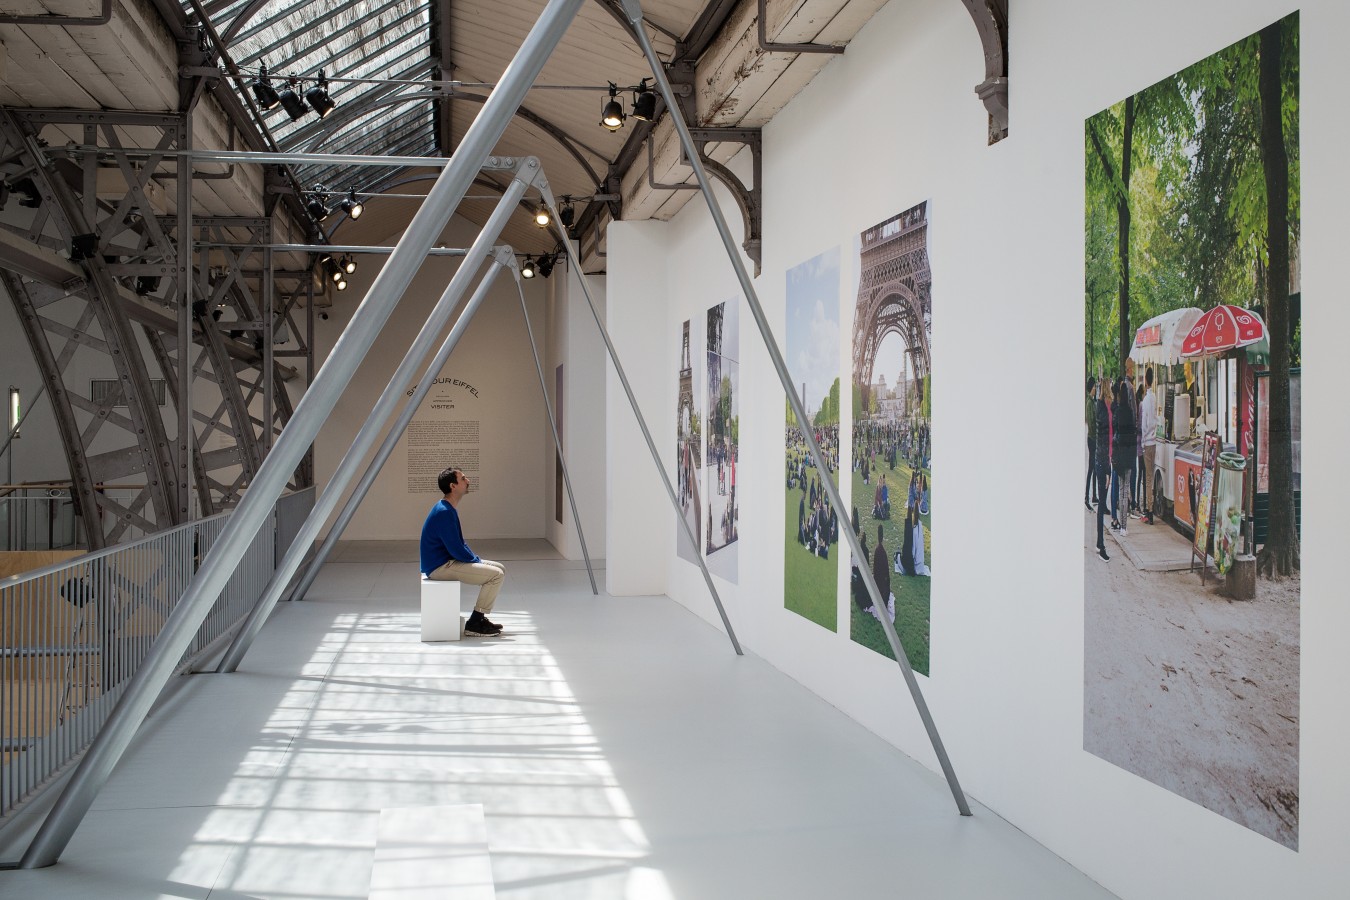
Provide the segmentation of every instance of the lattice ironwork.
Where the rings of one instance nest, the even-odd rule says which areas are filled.
[[[54,410],[90,548],[98,548],[175,524],[193,515],[185,481],[195,486],[201,515],[233,506],[293,410],[283,382],[296,373],[273,360],[273,341],[280,328],[299,347],[286,356],[308,356],[310,327],[297,321],[296,307],[307,291],[309,272],[274,273],[271,263],[271,218],[197,219],[186,233],[200,250],[180,269],[178,217],[156,213],[170,201],[156,179],[174,178],[175,152],[188,138],[183,116],[0,108],[0,159],[32,180],[42,202],[31,213],[0,224],[28,245],[25,258],[46,258],[42,272],[0,269],[0,277],[16,308]],[[173,411],[181,408],[179,364],[191,367],[190,432],[178,443]],[[312,463],[309,457],[292,478],[292,488],[312,485]],[[171,408],[161,408],[156,386],[166,381]],[[192,337],[187,354],[179,353],[181,327]],[[131,146],[164,152],[133,156],[122,149]],[[189,289],[198,299],[189,310],[184,301]],[[192,285],[179,284],[183,271],[190,273]],[[115,390],[100,383],[115,374]]]

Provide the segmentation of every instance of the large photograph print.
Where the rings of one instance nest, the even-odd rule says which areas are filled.
[[[1297,12],[1094,115],[1085,124],[1085,338],[1083,518],[1085,583],[1084,750],[1292,849],[1298,847],[1300,595],[1299,565],[1300,429],[1299,19]]]
[[[694,538],[694,543],[690,542],[683,527],[676,525],[677,556],[697,565],[700,550],[702,529],[702,454],[701,417],[696,402],[694,355],[691,349],[691,320],[685,320],[682,326],[682,345],[678,384],[676,416],[676,478],[680,513]]]
[[[858,282],[852,332],[852,526],[860,537],[867,559],[852,561],[852,569],[869,566],[883,600],[879,606],[866,590],[860,571],[850,571],[851,639],[894,659],[879,617],[891,618],[912,669],[929,675],[932,533],[931,359],[932,275],[929,260],[929,206],[926,201],[862,232],[857,244]]]
[[[738,500],[736,487],[739,443],[739,347],[738,304],[735,300],[717,304],[707,310],[707,409],[705,478],[706,482],[706,517],[704,535],[708,570],[734,583],[737,579]]]
[[[840,379],[840,308],[839,297],[840,254],[837,248],[821,254],[787,271],[785,357],[799,400],[809,418],[807,425],[825,457],[828,473],[818,472],[790,403],[786,404],[785,439],[785,516],[784,607],[832,631],[837,631],[838,553],[840,521],[821,485],[827,473],[844,493],[848,486],[839,479]]]

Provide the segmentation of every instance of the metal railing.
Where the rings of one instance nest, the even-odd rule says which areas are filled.
[[[69,489],[63,487],[0,485],[0,550],[51,550],[76,548],[81,544],[81,538]]]
[[[224,513],[0,581],[0,829],[90,745],[150,649],[203,559],[223,531],[231,513]],[[257,534],[177,664],[180,675],[218,649],[217,645],[247,615],[274,572],[279,549],[276,521],[292,519],[313,504],[313,488],[280,498],[274,515]]]

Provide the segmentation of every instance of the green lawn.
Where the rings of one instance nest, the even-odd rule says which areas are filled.
[[[785,489],[785,561],[784,584],[785,607],[832,631],[837,631],[837,574],[839,545],[831,546],[831,559],[823,559],[810,554],[797,540],[798,509],[802,494],[799,489]]]
[[[872,472],[872,484],[863,484],[860,472],[853,472],[853,495],[870,553],[875,552],[877,524],[881,524],[885,547],[891,558],[901,545],[908,486],[912,471],[906,462],[900,460],[892,471],[878,456],[878,468]],[[891,572],[891,591],[896,597],[895,627],[913,670],[922,674],[929,675],[930,615],[931,578],[902,576]],[[894,659],[880,622],[850,602],[852,640]],[[891,501],[891,519],[879,521],[870,514],[877,481],[885,473]],[[925,533],[925,562],[931,562],[931,531],[929,515],[921,515]],[[931,472],[924,469],[923,474],[929,478],[930,514],[933,495]]]

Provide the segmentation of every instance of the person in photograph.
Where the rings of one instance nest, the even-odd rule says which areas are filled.
[[[1122,377],[1116,386],[1117,394],[1116,410],[1113,422],[1112,462],[1119,489],[1118,503],[1116,507],[1117,531],[1122,536],[1128,535],[1128,519],[1130,507],[1130,475],[1135,465],[1135,451],[1137,440],[1137,428],[1134,407],[1133,392],[1126,378]]]
[[[873,576],[878,588],[878,594],[890,608],[893,602],[890,598],[891,592],[890,566],[891,561],[884,544],[883,527],[879,522],[877,529],[877,543],[873,558]],[[873,608],[872,613],[878,617],[884,612]]]
[[[1127,375],[1127,382],[1135,426],[1135,441],[1134,454],[1131,459],[1130,488],[1131,503],[1128,510],[1129,518],[1141,519],[1139,484],[1142,470],[1143,455],[1142,436],[1139,426],[1140,418],[1140,404],[1143,394],[1143,382],[1136,383],[1135,375]]]
[[[923,523],[918,511],[916,509],[907,523],[906,527],[912,547],[911,559],[913,574],[917,576],[928,576],[932,573],[925,562],[925,551]]]
[[[903,529],[901,548],[897,552],[896,556],[895,573],[907,576],[912,576],[916,574],[914,560],[914,536],[911,524],[914,519],[915,505],[910,505],[906,513],[904,531]]]
[[[469,477],[457,468],[447,468],[439,474],[437,484],[444,497],[433,506],[424,523],[420,541],[420,569],[428,579],[440,581],[454,581],[481,586],[474,610],[465,624],[465,635],[496,636],[502,633],[503,627],[486,619],[493,608],[504,579],[504,566],[499,562],[483,559],[471,550],[464,539],[457,507],[469,490]]]
[[[805,492],[799,500],[798,527],[798,543],[804,546],[806,544],[805,525]]]
[[[1086,385],[1085,420],[1087,436],[1088,458],[1087,477],[1085,483],[1084,504],[1090,512],[1096,502],[1096,446],[1096,417],[1095,412],[1096,398],[1096,377],[1089,375]]]
[[[1154,525],[1153,494],[1153,486],[1152,482],[1156,455],[1156,432],[1158,421],[1157,399],[1153,389],[1154,379],[1153,369],[1150,367],[1145,370],[1144,395],[1141,405],[1141,428],[1143,452],[1141,493],[1142,493],[1143,524]]]
[[[1109,381],[1105,378],[1098,380],[1095,390],[1096,398],[1094,404],[1094,425],[1096,437],[1095,458],[1095,474],[1097,497],[1096,538],[1097,556],[1103,561],[1109,561],[1104,540],[1104,521],[1109,498],[1107,483],[1110,466],[1111,430],[1111,410],[1112,394]]]

